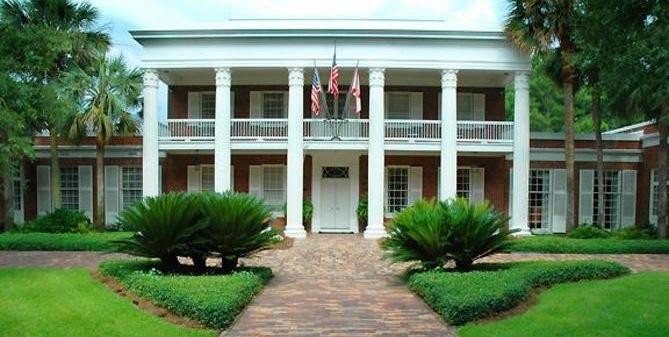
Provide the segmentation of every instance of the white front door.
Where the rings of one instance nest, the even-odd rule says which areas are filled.
[[[351,228],[351,218],[350,214],[351,210],[350,206],[351,202],[351,185],[348,173],[348,167],[327,167],[323,169],[321,184],[321,208],[322,212],[320,230],[326,232],[350,232]],[[332,172],[326,172],[329,168]]]

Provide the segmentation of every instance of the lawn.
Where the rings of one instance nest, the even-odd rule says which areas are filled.
[[[614,336],[619,337],[666,337],[669,330],[669,273],[641,273],[613,280],[591,281],[557,285],[539,296],[538,304],[523,314],[499,321],[468,325],[460,328],[459,332],[462,337],[515,337],[519,336],[530,337],[534,336],[549,337],[565,336],[578,337]]]
[[[0,329],[2,336],[23,337],[94,337],[98,336],[129,337],[159,336],[166,337],[212,337],[218,334],[212,330],[199,330],[178,326],[138,309],[128,300],[120,297],[91,277],[86,269],[68,269],[12,268],[0,270]]]
[[[506,250],[513,252],[561,253],[594,254],[669,254],[669,240],[623,240],[610,238],[602,239],[575,239],[552,235],[539,235],[535,236],[522,237],[512,240]]]
[[[101,233],[90,233],[86,234],[68,233],[59,234],[51,233],[6,233],[0,234],[0,250],[40,250],[63,251],[106,251],[112,248],[111,241],[131,236],[131,232],[105,232]]]

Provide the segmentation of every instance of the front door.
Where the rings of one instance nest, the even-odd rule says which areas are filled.
[[[322,171],[321,190],[321,207],[322,213],[320,230],[326,232],[349,232],[351,227],[350,224],[351,214],[350,216],[351,190],[350,181],[348,171],[348,167],[323,167]]]

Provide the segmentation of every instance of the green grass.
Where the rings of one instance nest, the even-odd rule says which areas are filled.
[[[551,235],[540,235],[538,236],[523,237],[512,240],[506,250],[513,252],[561,253],[600,254],[669,254],[669,240],[632,240],[606,239],[575,239]]]
[[[267,268],[248,268],[232,274],[222,275],[168,275],[160,273],[154,268],[156,264],[150,261],[111,261],[103,263],[99,268],[104,275],[115,277],[127,288],[138,295],[148,299],[158,305],[178,314],[198,321],[212,328],[223,329],[230,325],[241,311],[263,287],[265,282],[271,278],[271,270]]]
[[[110,250],[112,246],[110,241],[130,237],[131,232],[105,232],[103,233],[90,233],[86,234],[66,233],[61,234],[47,233],[6,233],[0,234],[0,250],[35,250],[58,251],[103,251]]]
[[[629,269],[615,262],[601,261],[575,261],[553,262],[546,261],[538,262],[532,262],[481,265],[475,266],[480,270],[464,273],[449,271],[434,271],[417,273],[410,276],[408,282],[409,288],[420,296],[450,324],[459,325],[479,319],[514,307],[528,298],[534,288],[548,286],[560,283],[589,279],[598,279],[615,277],[629,273]]]
[[[560,336],[581,337],[660,337],[667,336],[669,329],[669,273],[641,273],[614,280],[590,281],[558,285],[540,295],[538,303],[525,313],[499,321],[468,325],[458,329],[462,337],[514,337],[518,336],[531,337],[556,337]]]
[[[178,326],[136,308],[131,302],[116,295],[105,286],[91,278],[87,270],[79,269],[12,268],[0,270],[0,335],[16,337],[143,337],[147,335],[169,337],[213,337],[217,335],[215,331],[192,329]]]

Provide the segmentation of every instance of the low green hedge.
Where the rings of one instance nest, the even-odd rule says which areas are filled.
[[[549,235],[536,235],[538,236],[523,237],[517,238],[511,241],[505,250],[515,252],[561,253],[598,254],[669,254],[669,240],[621,240],[609,238],[610,239],[574,239],[561,236]]]
[[[25,251],[29,250],[60,251],[107,251],[113,248],[111,241],[129,237],[133,234],[129,232],[105,232],[103,233],[89,233],[85,234],[69,233],[6,233],[0,234],[0,250],[18,250]]]
[[[148,299],[157,305],[167,309],[179,315],[196,320],[211,328],[223,329],[230,325],[241,311],[262,288],[265,283],[272,277],[271,269],[267,268],[246,268],[232,274],[222,275],[176,275],[163,274],[155,269],[158,263],[151,261],[109,261],[101,264],[100,270],[103,275],[113,277],[123,284],[126,288],[140,296]]]
[[[615,277],[629,273],[629,269],[615,262],[601,261],[578,261],[550,262],[521,262],[517,263],[478,265],[479,270],[465,273],[438,271],[423,272],[414,274],[409,277],[408,284],[409,288],[420,296],[450,324],[459,325],[479,319],[511,308],[526,300],[534,288],[549,286],[559,283],[590,279],[599,279]]]

